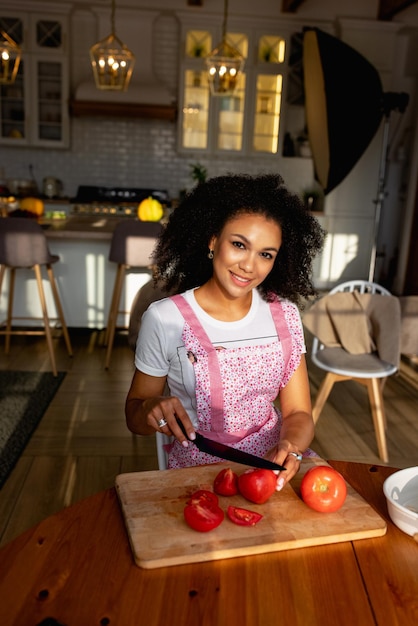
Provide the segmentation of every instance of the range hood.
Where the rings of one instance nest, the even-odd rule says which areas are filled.
[[[155,82],[131,82],[126,92],[115,92],[97,89],[93,80],[80,83],[76,89],[74,99],[70,101],[70,111],[73,116],[101,116],[124,117],[135,117],[175,120],[177,116],[177,106],[172,97],[163,86]]]
[[[101,90],[96,87],[92,71],[90,76],[78,84],[70,101],[70,113],[74,116],[95,116],[136,117],[164,119],[174,121],[177,116],[177,105],[175,101],[175,96],[156,74],[153,65],[154,23],[156,12],[141,12],[141,20],[130,20],[128,26],[133,29],[133,33],[128,40],[128,46],[135,55],[135,64],[130,84],[126,91]],[[122,35],[122,39],[130,36],[125,23],[125,30]]]

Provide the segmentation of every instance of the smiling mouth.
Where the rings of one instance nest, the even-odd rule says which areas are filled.
[[[248,284],[250,281],[250,279],[241,277],[232,272],[231,273],[233,279],[240,283],[244,284]]]

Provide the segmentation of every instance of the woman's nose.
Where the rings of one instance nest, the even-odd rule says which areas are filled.
[[[254,260],[252,255],[248,253],[241,260],[239,264],[239,267],[243,270],[248,273],[253,271],[254,264]]]

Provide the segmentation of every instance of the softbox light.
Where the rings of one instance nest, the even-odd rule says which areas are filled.
[[[408,100],[407,94],[384,93],[378,72],[361,54],[340,40],[318,29],[308,28],[304,31],[303,46],[303,61],[306,119],[307,128],[312,152],[316,177],[326,194],[336,187],[348,174],[360,158],[370,143],[377,131],[384,115],[389,116],[390,111],[396,108],[403,111],[406,107]]]

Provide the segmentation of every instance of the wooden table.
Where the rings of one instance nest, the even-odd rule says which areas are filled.
[[[418,544],[390,522],[382,489],[383,480],[396,470],[381,466],[331,461],[347,480],[388,522],[388,531],[384,537],[261,555],[149,570],[140,569],[134,564],[115,490],[109,489],[80,502],[48,518],[0,550],[0,623],[9,626],[25,626],[41,624],[75,626],[160,626],[167,624],[182,626],[278,626],[283,623],[292,626],[340,626],[349,625],[412,626],[418,624]]]

